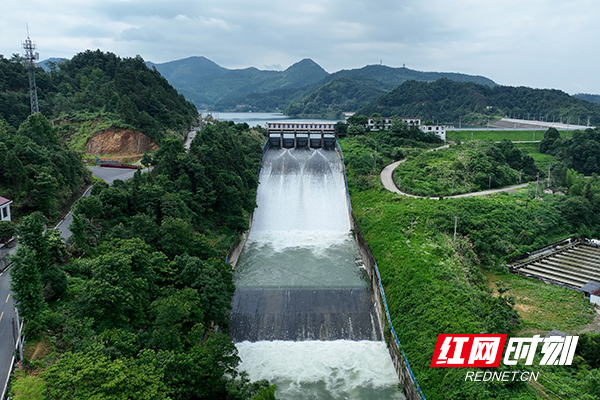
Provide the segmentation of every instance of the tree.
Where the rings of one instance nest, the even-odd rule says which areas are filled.
[[[198,293],[195,289],[189,288],[185,288],[181,290],[177,290],[171,295],[155,300],[150,307],[150,318],[154,320],[150,331],[152,347],[158,350],[168,350],[178,352],[200,343],[205,330],[203,323],[204,313],[204,306]]]
[[[165,382],[169,390],[169,394],[173,400],[211,399],[226,398],[227,394],[228,377],[235,377],[237,373],[235,369],[239,362],[236,348],[227,335],[213,332],[202,345],[196,345],[189,352],[176,354],[166,362],[165,373]]]
[[[42,286],[40,270],[38,262],[38,254],[33,247],[26,245],[20,245],[16,254],[12,257],[13,265],[10,270],[11,280],[11,290],[14,294],[15,303],[25,321],[27,321],[26,327],[29,332],[37,333],[41,327],[41,315],[46,306],[42,292],[43,288]]]
[[[65,353],[41,375],[46,382],[46,400],[94,399],[113,400],[137,399],[144,400],[164,400],[167,396],[167,389],[162,381],[163,371],[151,364],[138,364],[135,360],[120,358],[113,360],[101,352],[101,348],[96,348],[89,352]]]
[[[12,238],[16,233],[16,225],[11,221],[0,221],[0,240]]]

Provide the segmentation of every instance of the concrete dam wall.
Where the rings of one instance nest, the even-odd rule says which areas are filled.
[[[235,269],[236,292],[232,304],[230,332],[242,359],[240,369],[248,371],[251,379],[268,379],[278,385],[277,397],[284,399],[403,399],[402,390],[398,389],[398,378],[382,337],[382,327],[369,277],[351,232],[352,225],[347,199],[342,163],[338,152],[334,150],[305,148],[289,149],[269,149],[264,155],[255,211],[251,230]]]

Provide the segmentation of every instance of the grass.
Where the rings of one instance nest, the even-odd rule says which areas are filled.
[[[399,165],[394,172],[394,182],[401,182],[402,189],[411,194],[422,196],[447,196],[486,190],[490,187],[493,189],[520,184],[520,173],[503,160],[498,161],[494,158],[497,151],[498,144],[482,141],[474,141],[433,152],[422,153],[416,157],[409,157],[406,162]],[[537,147],[531,147],[530,151],[536,151],[536,157],[541,159],[548,156],[537,152]],[[524,179],[532,180],[531,171],[529,175],[524,174]],[[547,168],[548,161],[542,165]]]
[[[135,129],[133,127],[120,120],[117,115],[109,113],[78,113],[76,112],[71,114],[62,116],[56,121],[60,135],[66,142],[70,149],[81,152],[85,152],[85,146],[89,139],[97,132],[111,128]]]
[[[24,371],[18,371],[13,375],[13,379],[11,385],[10,395],[13,400],[44,400],[45,398],[44,391],[45,393],[45,383],[39,376],[31,375]]]
[[[552,155],[544,154],[539,152],[537,143],[516,143],[515,147],[520,149],[525,152],[529,155],[532,156],[536,164],[541,171],[547,172],[549,165],[556,162],[556,158]]]
[[[447,140],[454,141],[460,140],[461,142],[473,140],[484,140],[501,141],[504,139],[508,139],[512,141],[541,141],[546,130],[491,130],[487,131],[473,130],[461,130],[459,131],[447,131],[446,135]],[[559,131],[562,137],[572,137],[572,131]]]
[[[497,275],[490,273],[487,275],[490,288],[495,289],[498,284],[507,290],[503,295],[513,297],[515,301],[515,307],[522,320],[522,330],[517,334],[530,334],[545,333],[555,329],[569,333],[574,333],[582,329],[593,320],[594,314],[587,299],[579,292],[551,285],[532,279],[509,274],[503,275]]]

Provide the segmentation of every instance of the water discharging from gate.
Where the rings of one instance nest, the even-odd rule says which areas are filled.
[[[404,399],[402,392],[398,387],[398,379],[382,337],[378,317],[364,268],[350,232],[350,222],[341,159],[336,151],[307,149],[270,149],[265,155],[251,231],[235,271],[236,291],[232,305],[230,333],[238,348],[242,362],[239,369],[248,371],[251,379],[266,379],[278,385],[277,396],[282,399]]]

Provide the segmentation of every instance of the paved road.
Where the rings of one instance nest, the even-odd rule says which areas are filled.
[[[15,313],[10,288],[10,279],[9,268],[0,274],[0,400],[4,399],[2,390],[6,387],[12,366],[14,350],[16,342],[13,337],[13,328],[12,321],[15,317]],[[125,180],[133,177],[135,170],[118,168],[100,167],[89,167],[94,176],[103,180],[111,184],[117,179]],[[54,228],[59,230],[61,235],[65,241],[72,235],[69,229],[68,229],[72,221],[72,214],[70,211],[65,218]],[[4,248],[0,248],[0,253],[7,253],[12,254],[16,253],[17,246],[11,249]],[[83,196],[89,196],[91,187],[86,190]]]
[[[92,172],[94,176],[105,181],[110,185],[115,179],[124,180],[131,179],[136,171],[132,169],[116,168],[104,167],[88,167]]]
[[[16,340],[13,334],[13,319],[16,319],[10,288],[10,281],[9,268],[0,274],[0,383],[0,396],[6,387],[9,375],[12,368],[12,361],[15,349]],[[11,249],[1,248],[0,252],[13,254],[16,250],[16,248]]]
[[[403,192],[397,188],[393,180],[393,171],[403,162],[407,159],[403,159],[385,167],[380,174],[381,182],[386,189],[404,196],[415,198],[426,198],[435,200],[439,200],[439,197],[426,197],[413,195]],[[527,186],[529,183],[517,185],[503,188],[462,194],[450,196],[444,196],[444,198],[458,198],[465,197],[480,196],[499,192],[508,191],[519,189]],[[447,145],[434,149],[429,151],[435,151],[449,146]]]
[[[197,133],[197,130],[193,130],[189,131],[185,141],[184,144],[185,149],[188,150],[190,149],[191,143],[192,141],[195,137]]]

